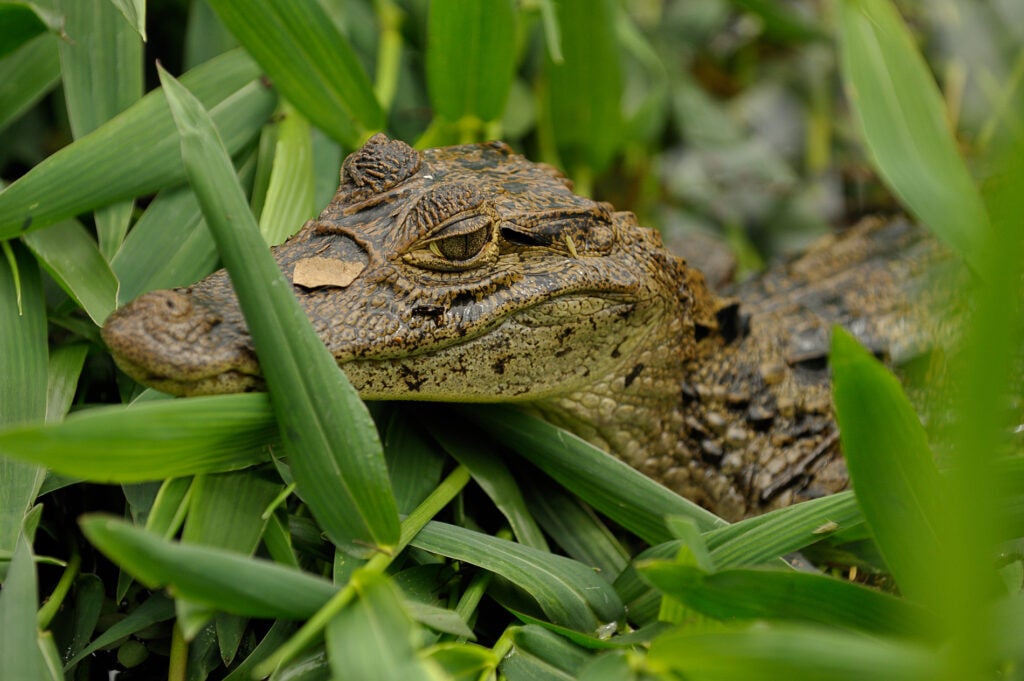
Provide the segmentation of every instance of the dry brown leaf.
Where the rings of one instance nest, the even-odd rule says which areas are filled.
[[[362,271],[366,265],[357,261],[347,261],[321,257],[311,257],[296,261],[293,276],[293,283],[306,288],[329,287],[336,287],[343,288],[349,286]]]

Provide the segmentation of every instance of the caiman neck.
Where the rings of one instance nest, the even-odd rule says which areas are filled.
[[[676,451],[684,420],[681,389],[686,368],[695,351],[692,325],[686,325],[679,316],[649,328],[645,342],[639,344],[632,354],[617,364],[614,371],[581,390],[535,402],[531,405],[546,419],[576,434],[637,468],[652,454]]]

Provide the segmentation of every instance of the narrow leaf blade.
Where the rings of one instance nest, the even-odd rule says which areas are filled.
[[[361,554],[374,547],[388,548],[398,542],[399,526],[396,505],[389,484],[381,445],[370,414],[314,331],[261,238],[227,154],[207,113],[195,97],[163,70],[160,75],[181,139],[182,156],[190,179],[236,291],[259,356],[300,493],[331,540],[350,551]]]
[[[873,357],[845,330],[837,327],[833,330],[831,362],[834,374],[833,396],[843,447],[855,493],[880,550],[901,589],[909,597],[928,604],[940,603],[941,594],[935,592],[934,567],[942,557],[940,541],[943,512],[941,482],[922,426],[895,377]]]

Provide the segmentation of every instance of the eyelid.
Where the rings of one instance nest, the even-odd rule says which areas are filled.
[[[428,244],[434,241],[454,236],[469,234],[492,225],[494,221],[492,216],[485,213],[463,213],[447,220],[429,232],[419,243]]]

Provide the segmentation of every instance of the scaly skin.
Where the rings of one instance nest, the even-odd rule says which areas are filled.
[[[935,247],[906,225],[868,225],[734,291],[745,304],[709,293],[701,274],[664,250],[657,232],[638,226],[633,215],[573,194],[570,183],[550,167],[529,162],[499,143],[432,149],[421,153],[379,134],[344,162],[339,192],[321,215],[273,253],[321,338],[364,398],[472,402],[516,401],[573,431],[724,517],[737,518],[797,500],[837,491],[847,484],[832,416],[824,357],[830,323],[844,322],[879,351],[915,345],[920,324],[909,322],[908,283],[916,280]],[[226,273],[221,271],[188,288],[148,293],[110,316],[102,333],[121,369],[141,382],[172,394],[189,395],[259,390],[263,385],[251,340]]]

